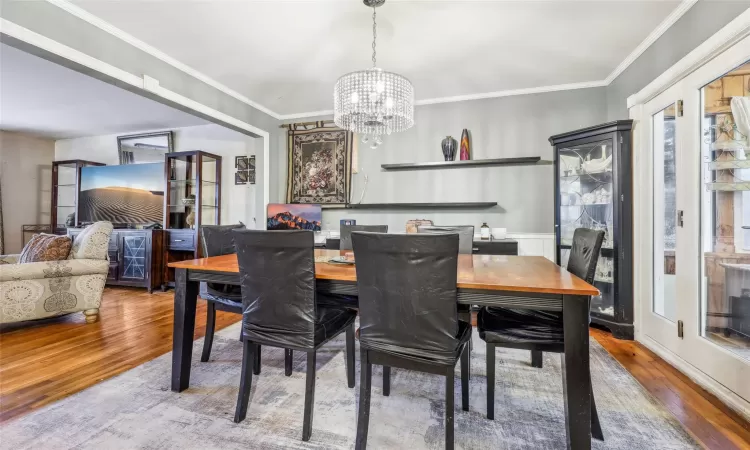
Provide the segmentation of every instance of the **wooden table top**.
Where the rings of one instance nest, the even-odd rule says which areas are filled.
[[[458,280],[457,287],[464,289],[491,290],[525,292],[548,293],[574,295],[599,295],[599,290],[544,257],[538,256],[463,255],[459,255]],[[316,279],[356,282],[356,271],[353,265],[332,264],[320,261],[343,255],[345,251],[315,249],[316,261]],[[170,263],[168,267],[195,270],[228,273],[239,273],[236,254]]]

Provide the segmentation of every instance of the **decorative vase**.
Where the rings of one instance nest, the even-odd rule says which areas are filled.
[[[452,161],[455,159],[457,146],[458,144],[456,140],[450,136],[448,136],[441,142],[442,151],[445,161]]]
[[[467,129],[463,129],[461,137],[460,150],[460,160],[470,160],[471,158],[470,150],[469,133]]]

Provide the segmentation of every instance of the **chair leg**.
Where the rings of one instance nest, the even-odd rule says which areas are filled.
[[[201,362],[206,362],[209,360],[212,347],[212,343],[214,336],[215,327],[215,323],[216,307],[214,302],[207,302],[207,312],[206,331],[205,333],[203,350],[201,358]]]
[[[469,390],[470,368],[470,349],[468,343],[462,353],[460,362],[461,366],[461,377],[462,399],[462,407],[463,411],[469,411]]]
[[[543,366],[543,352],[541,351],[532,350],[531,353],[531,363],[532,367],[538,368],[542,368]]]
[[[316,368],[316,351],[307,352],[307,368],[304,413],[303,432],[302,441],[309,441],[311,437],[312,429],[315,388]]]
[[[452,368],[447,371],[446,378],[446,389],[445,396],[446,394],[445,411],[445,446],[446,450],[453,450],[454,446],[454,368]]]
[[[590,390],[591,402],[591,425],[592,437],[600,441],[604,441],[603,431],[602,430],[597,411],[595,401],[593,390],[593,386]]]
[[[255,375],[259,375],[261,372],[261,345],[257,344],[255,348],[253,366],[253,371]]]
[[[486,362],[487,384],[487,418],[490,420],[494,420],[494,407],[495,385],[495,345],[487,343],[486,346]]]
[[[372,366],[369,360],[367,350],[361,348],[361,371],[360,390],[356,440],[355,445],[355,450],[364,450],[366,449],[369,424],[371,391],[372,371]]]
[[[355,388],[355,353],[354,330],[354,324],[346,329],[346,360],[347,382],[349,388]]]
[[[285,349],[285,376],[289,377],[292,373],[293,357],[293,350],[289,349]]]
[[[249,341],[245,341],[243,347],[243,358],[240,385],[234,421],[238,423],[242,422],[246,416],[252,384],[252,361],[254,360],[253,353],[256,346]]]
[[[390,396],[391,367],[389,366],[383,366],[383,395],[385,396]]]

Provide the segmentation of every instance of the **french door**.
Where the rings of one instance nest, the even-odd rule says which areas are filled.
[[[641,323],[639,339],[664,348],[746,401],[750,402],[750,40],[746,37],[651,100],[637,107],[639,150],[635,159],[636,170],[637,264],[639,302]]]

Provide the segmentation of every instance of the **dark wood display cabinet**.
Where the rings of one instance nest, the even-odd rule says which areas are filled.
[[[174,287],[174,270],[167,267],[167,263],[197,258],[200,257],[200,249],[198,231],[202,225],[220,225],[221,205],[221,157],[204,151],[170,152],[165,155],[165,184],[164,227],[166,231],[165,244],[164,287]]]
[[[66,227],[76,227],[80,225],[78,210],[78,204],[81,187],[81,168],[86,167],[107,165],[102,163],[83,160],[65,160],[61,161],[53,161],[52,166],[51,201],[50,222],[52,233],[66,235]]]
[[[110,238],[108,251],[110,263],[110,267],[106,282],[107,285],[142,287],[147,288],[149,293],[163,285],[164,263],[164,246],[165,232],[161,230],[114,229]],[[73,239],[82,232],[83,228],[68,228],[67,234]]]
[[[634,339],[633,316],[632,205],[631,120],[621,120],[553,136],[548,139],[554,147],[555,181],[555,223],[557,263],[563,266],[567,265],[574,229],[582,227],[605,231],[605,238],[598,261],[594,284],[602,294],[591,299],[591,321],[610,330],[615,337],[622,339]]]

